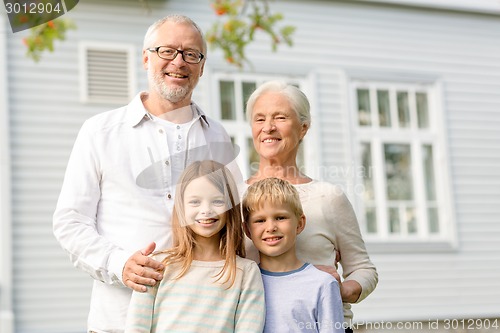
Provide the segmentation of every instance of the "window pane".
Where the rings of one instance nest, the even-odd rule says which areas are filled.
[[[377,226],[376,215],[376,211],[374,207],[366,207],[365,212],[366,210],[366,224],[367,232],[370,233],[377,233]]]
[[[408,93],[406,92],[397,92],[397,102],[398,108],[399,126],[402,127],[409,127],[410,125],[410,115],[409,110]]]
[[[242,83],[243,101],[243,111],[245,116],[244,118],[246,121],[246,104],[251,93],[256,89],[256,83],[254,82],[244,82]]]
[[[440,229],[439,225],[438,210],[437,208],[428,208],[428,215],[429,229],[430,233],[436,234],[434,233],[439,233]]]
[[[389,200],[413,200],[413,193],[410,146],[402,144],[384,144],[385,158],[385,166],[387,181],[387,195]]]
[[[417,233],[417,225],[415,213],[415,209],[413,208],[407,208],[406,211],[406,219],[407,229],[409,234],[413,234]]]
[[[378,108],[379,118],[379,125],[382,127],[391,127],[390,108],[389,96],[389,92],[385,90],[380,90],[378,91],[377,92]]]
[[[369,90],[365,89],[358,89],[357,92],[358,113],[359,125],[362,126],[371,126],[371,112],[370,103]]]
[[[236,120],[235,112],[236,113],[235,93],[234,82],[230,81],[220,81],[220,91],[221,97],[220,95],[221,105],[221,119],[228,120]]]
[[[364,193],[365,202],[370,200],[374,200],[374,189],[372,175],[372,168],[371,147],[370,143],[361,143],[362,176],[363,177]]]
[[[389,221],[390,221],[389,225],[390,229],[390,233],[400,233],[401,231],[399,217],[399,210],[396,208],[389,208]]]
[[[434,167],[432,145],[424,145],[422,150],[425,181],[426,189],[427,200],[432,201],[436,200],[435,181]]]
[[[421,93],[416,93],[416,103],[418,120],[418,124],[419,128],[429,128],[428,107],[427,94],[425,93],[419,92]]]

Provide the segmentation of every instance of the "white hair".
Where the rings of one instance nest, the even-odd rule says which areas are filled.
[[[301,124],[305,124],[309,128],[311,123],[310,104],[305,94],[298,88],[283,81],[275,80],[273,81],[269,81],[259,86],[250,96],[247,102],[246,111],[247,121],[251,123],[251,119],[254,105],[259,98],[264,94],[270,92],[278,93],[287,98],[296,114]]]
[[[153,23],[148,29],[145,35],[143,45],[143,50],[157,45],[151,45],[154,32],[166,22],[183,23],[187,23],[192,25],[199,32],[203,42],[203,48],[202,52],[206,57],[207,47],[207,43],[205,39],[204,35],[201,29],[193,20],[186,16],[178,14],[171,14],[160,19]]]

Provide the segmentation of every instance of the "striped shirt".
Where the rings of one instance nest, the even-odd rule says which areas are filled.
[[[191,266],[187,273],[180,279],[174,279],[179,271],[174,265],[168,265],[162,281],[154,287],[150,287],[146,293],[133,292],[128,312],[125,333],[158,332],[167,332],[171,333],[182,332],[215,332],[219,333],[226,332],[262,332],[265,319],[265,306],[263,285],[260,271],[256,263],[250,260],[237,257],[237,274],[235,282],[228,290],[227,286],[216,280],[216,276],[224,266],[224,261],[209,262],[205,261],[193,261]]]

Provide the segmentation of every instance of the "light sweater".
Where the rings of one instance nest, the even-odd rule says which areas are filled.
[[[237,274],[235,282],[228,290],[226,284],[222,285],[215,277],[223,267],[224,261],[209,262],[205,261],[193,261],[191,267],[185,275],[179,279],[174,279],[178,273],[178,265],[168,265],[162,281],[154,287],[148,288],[147,293],[133,292],[128,312],[125,333],[157,332],[161,333],[192,332],[209,332],[220,333],[224,332],[261,333],[264,325],[265,315],[265,306],[263,285],[259,268],[254,261],[237,257]],[[154,258],[160,261],[164,258]]]

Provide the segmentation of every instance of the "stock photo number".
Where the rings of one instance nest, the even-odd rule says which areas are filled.
[[[10,22],[11,28],[14,33],[24,30],[29,29],[48,22],[61,16],[76,6],[79,0],[47,0],[43,1],[37,0],[28,1],[24,0],[19,1],[9,0],[4,0],[5,9]]]
[[[51,3],[37,3],[33,2],[29,3],[20,3],[16,2],[14,3],[6,2],[5,5],[7,14],[13,14],[11,13],[18,14],[22,13],[25,14],[43,14],[47,13],[49,14],[54,12],[59,13],[63,12],[63,9],[61,3],[57,3],[54,5]]]

